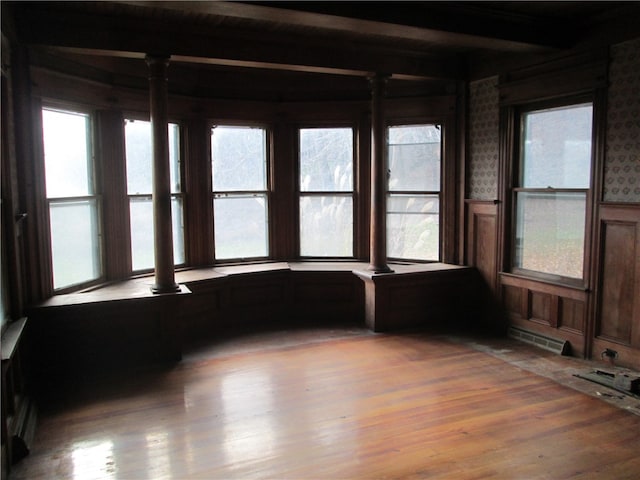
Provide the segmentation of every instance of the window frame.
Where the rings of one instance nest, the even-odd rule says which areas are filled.
[[[129,254],[131,259],[130,270],[130,275],[134,276],[152,273],[155,269],[155,265],[148,268],[135,270],[133,266],[133,252],[131,222],[131,202],[138,200],[148,200],[152,202],[152,192],[148,193],[132,194],[128,193],[128,180],[126,146],[126,121],[150,122],[149,117],[139,113],[123,112],[122,137],[124,142],[123,149],[123,157],[125,177],[125,193],[129,214],[127,229],[130,245],[130,250]],[[181,263],[175,263],[175,244],[174,247],[174,268],[183,268],[188,265],[187,242],[187,231],[185,227],[185,164],[184,157],[185,153],[184,140],[184,128],[180,121],[169,119],[167,124],[173,124],[177,126],[178,137],[176,149],[178,156],[178,168],[177,172],[179,176],[179,191],[175,192],[171,191],[171,202],[175,199],[179,199],[182,210],[181,221],[183,226],[182,230],[183,260]],[[173,214],[173,207],[172,210],[172,222],[175,220]],[[150,188],[153,190],[153,183]],[[152,160],[152,170],[153,168],[153,158]],[[173,234],[175,238],[175,232]]]
[[[446,193],[447,187],[445,172],[448,164],[446,144],[447,126],[447,118],[419,117],[399,120],[391,118],[385,123],[385,167],[387,171],[387,177],[385,193],[385,218],[387,253],[389,260],[393,262],[420,263],[437,263],[442,262],[445,255],[445,227],[445,202],[455,201],[452,197],[449,201]],[[388,182],[390,174],[389,155],[389,128],[405,126],[438,126],[440,130],[440,160],[439,191],[408,191],[400,190],[392,192],[389,188]],[[395,257],[388,255],[388,240],[389,230],[388,223],[389,207],[389,198],[394,195],[414,195],[418,196],[437,195],[438,199],[438,259],[432,260],[406,258],[402,257]]]
[[[42,143],[41,153],[42,157],[41,165],[42,169],[44,216],[46,224],[43,232],[46,236],[46,250],[50,267],[47,280],[54,295],[63,294],[80,290],[104,283],[106,276],[104,235],[103,198],[101,187],[100,162],[96,152],[98,137],[96,115],[93,108],[72,103],[52,101],[43,101],[40,107],[40,132]],[[87,117],[86,137],[88,158],[88,166],[87,179],[90,183],[92,193],[87,195],[53,197],[49,197],[46,190],[46,170],[44,128],[44,122],[42,117],[44,110],[73,114],[82,115]],[[93,260],[100,274],[95,278],[55,288],[54,280],[53,239],[51,229],[51,206],[73,202],[75,201],[95,201],[94,219],[95,223],[94,229],[97,253]]]
[[[210,261],[214,264],[224,265],[265,262],[272,259],[273,245],[273,181],[272,177],[273,169],[273,128],[270,124],[263,122],[222,119],[215,119],[208,122],[208,139],[207,143],[208,161],[208,178],[211,219],[211,236],[212,246],[211,250],[213,257]],[[218,127],[260,129],[264,131],[265,139],[265,190],[250,190],[216,191],[213,184],[213,163],[212,140],[213,130]],[[264,256],[227,258],[219,259],[216,255],[216,232],[215,203],[216,195],[222,195],[226,197],[239,198],[257,193],[264,195],[266,202],[266,213],[267,229],[265,238],[267,242],[266,249],[268,253]]]
[[[296,235],[295,240],[295,247],[296,257],[303,261],[352,261],[358,258],[358,243],[360,224],[358,215],[359,209],[358,181],[359,171],[359,158],[358,151],[359,133],[358,126],[351,122],[338,121],[334,122],[302,123],[295,126],[293,134],[295,143],[295,190],[296,200],[294,209],[295,217],[294,223]],[[352,133],[352,180],[351,191],[302,191],[300,183],[300,131],[313,129],[349,129]],[[330,256],[302,255],[301,248],[301,216],[300,205],[302,197],[350,197],[352,204],[352,231],[351,256]]]
[[[598,173],[597,166],[597,151],[599,104],[594,94],[566,96],[542,101],[536,101],[525,103],[512,107],[513,137],[510,183],[508,187],[507,196],[509,204],[509,226],[506,230],[509,248],[505,253],[508,272],[514,275],[541,281],[572,287],[586,288],[589,282],[590,272],[590,259],[592,220],[595,194],[594,187]],[[588,188],[560,188],[522,187],[523,155],[523,144],[524,140],[523,123],[524,115],[528,113],[565,107],[576,107],[587,104],[592,107],[591,128],[590,175]],[[537,271],[516,266],[518,215],[518,204],[517,199],[518,193],[585,193],[584,225],[582,255],[582,276],[577,278],[545,272]]]

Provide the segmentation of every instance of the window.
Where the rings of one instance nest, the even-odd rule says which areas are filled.
[[[546,109],[526,111],[520,116],[520,141],[518,178],[512,195],[515,208],[515,243],[513,263],[514,270],[524,270],[571,279],[582,279],[584,266],[585,225],[591,175],[593,107],[591,103],[586,103]]]
[[[439,261],[440,257],[440,196],[441,174],[441,127],[437,125],[405,125],[388,127],[388,165],[389,171],[387,205],[387,256],[394,259]]]
[[[352,257],[354,248],[353,226],[354,222],[354,192],[353,169],[354,136],[352,128],[307,128],[299,130],[299,195],[300,255],[304,257]]]
[[[127,180],[127,191],[129,199],[132,266],[133,271],[149,270],[154,268],[154,237],[152,191],[153,186],[152,181],[153,165],[151,127],[151,122],[127,119],[125,123],[125,137]],[[177,124],[170,123],[168,127],[172,220],[174,264],[179,265],[184,263],[183,205],[181,191],[179,140],[179,128]]]
[[[100,234],[98,212],[98,198],[95,193],[91,127],[91,119],[88,114],[76,112],[55,110],[44,108],[42,112],[46,193],[50,224],[50,242],[53,272],[53,286],[56,290],[96,280],[102,275]]]
[[[212,178],[214,221],[214,236],[215,258],[219,260],[262,258],[269,256],[269,245],[267,151],[267,132],[264,128],[241,126],[214,126],[211,132]]]

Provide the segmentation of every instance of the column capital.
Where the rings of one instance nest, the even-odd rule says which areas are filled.
[[[377,80],[380,81],[385,81],[389,80],[392,76],[392,74],[383,72],[375,72],[373,73],[368,73],[367,78],[371,81]]]
[[[162,54],[148,54],[145,56],[145,60],[149,68],[150,78],[161,77],[166,78],[166,70],[170,62],[170,55]]]
[[[379,73],[371,73],[367,75],[367,79],[369,82],[372,92],[378,89],[386,87],[388,80],[393,76],[390,74],[377,72]]]

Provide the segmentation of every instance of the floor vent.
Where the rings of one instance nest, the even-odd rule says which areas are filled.
[[[617,391],[640,399],[640,376],[625,372],[611,372],[597,369],[592,371],[576,374],[573,376],[605,386]]]
[[[509,334],[510,337],[561,355],[571,355],[571,350],[570,343],[566,340],[561,340],[555,339],[514,327],[509,327]]]

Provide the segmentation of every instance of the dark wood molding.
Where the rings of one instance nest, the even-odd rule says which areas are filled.
[[[456,220],[457,230],[453,240],[456,242],[456,250],[457,254],[456,263],[462,265],[466,265],[466,255],[465,251],[466,239],[466,200],[468,192],[467,163],[469,157],[467,149],[468,143],[468,129],[469,101],[468,82],[460,82],[457,88],[456,113],[455,118],[457,135],[455,140],[457,156],[456,197]]]
[[[577,95],[585,93],[592,93],[599,88],[607,87],[608,57],[608,48],[599,48],[574,53],[519,69],[512,70],[502,74],[499,81],[499,100],[501,106],[512,105],[534,102],[539,102],[547,99]]]
[[[204,266],[212,264],[214,256],[213,249],[213,215],[210,150],[211,124],[205,119],[188,119],[181,123],[181,149],[183,168],[183,181],[185,233],[185,252],[187,264],[196,267]]]
[[[598,299],[600,258],[602,254],[600,238],[601,234],[600,213],[602,203],[606,148],[607,96],[606,88],[597,88],[593,96],[594,113],[593,132],[593,146],[592,175],[591,192],[587,200],[587,208],[585,246],[586,255],[584,269],[587,287],[596,293],[590,296],[587,306],[587,322],[586,329],[589,339],[595,339],[598,310]],[[586,356],[590,358],[593,354],[593,342],[588,342],[586,348]]]
[[[14,110],[16,141],[16,157],[18,169],[18,200],[20,211],[27,214],[23,223],[23,250],[25,254],[25,279],[29,279],[25,285],[25,305],[39,301],[52,295],[53,289],[51,278],[51,254],[48,243],[41,240],[48,237],[49,227],[49,218],[46,206],[45,181],[44,176],[39,173],[44,171],[44,165],[42,135],[42,104],[41,99],[32,96],[32,84],[28,51],[22,47],[13,48],[12,65],[12,83],[14,91]]]
[[[354,253],[355,257],[360,260],[365,260],[370,258],[370,230],[371,226],[369,213],[371,206],[371,163],[363,159],[371,159],[371,143],[369,133],[371,130],[371,117],[369,109],[366,108],[361,111],[356,130],[356,160],[357,169],[355,173],[355,181],[356,195],[358,199],[356,216],[354,226],[357,226],[355,233],[356,237],[355,242],[356,247]]]
[[[23,315],[24,303],[25,280],[23,276],[24,258],[22,235],[24,224],[25,214],[20,207],[19,198],[19,182],[17,173],[18,169],[16,153],[16,129],[13,102],[13,93],[11,69],[11,51],[6,38],[2,34],[2,75],[1,96],[2,112],[1,125],[2,129],[1,152],[1,177],[2,211],[1,239],[2,245],[2,261],[7,277],[2,277],[3,285],[7,292],[4,298],[8,303],[5,307],[7,312],[0,312],[1,316],[7,313],[11,319],[17,319]]]
[[[98,159],[97,165],[101,171],[102,219],[103,245],[105,256],[105,276],[108,281],[126,279],[131,273],[131,241],[129,231],[129,205],[127,194],[124,123],[124,118],[122,112],[115,110],[101,110],[96,113],[96,147],[95,152]]]

